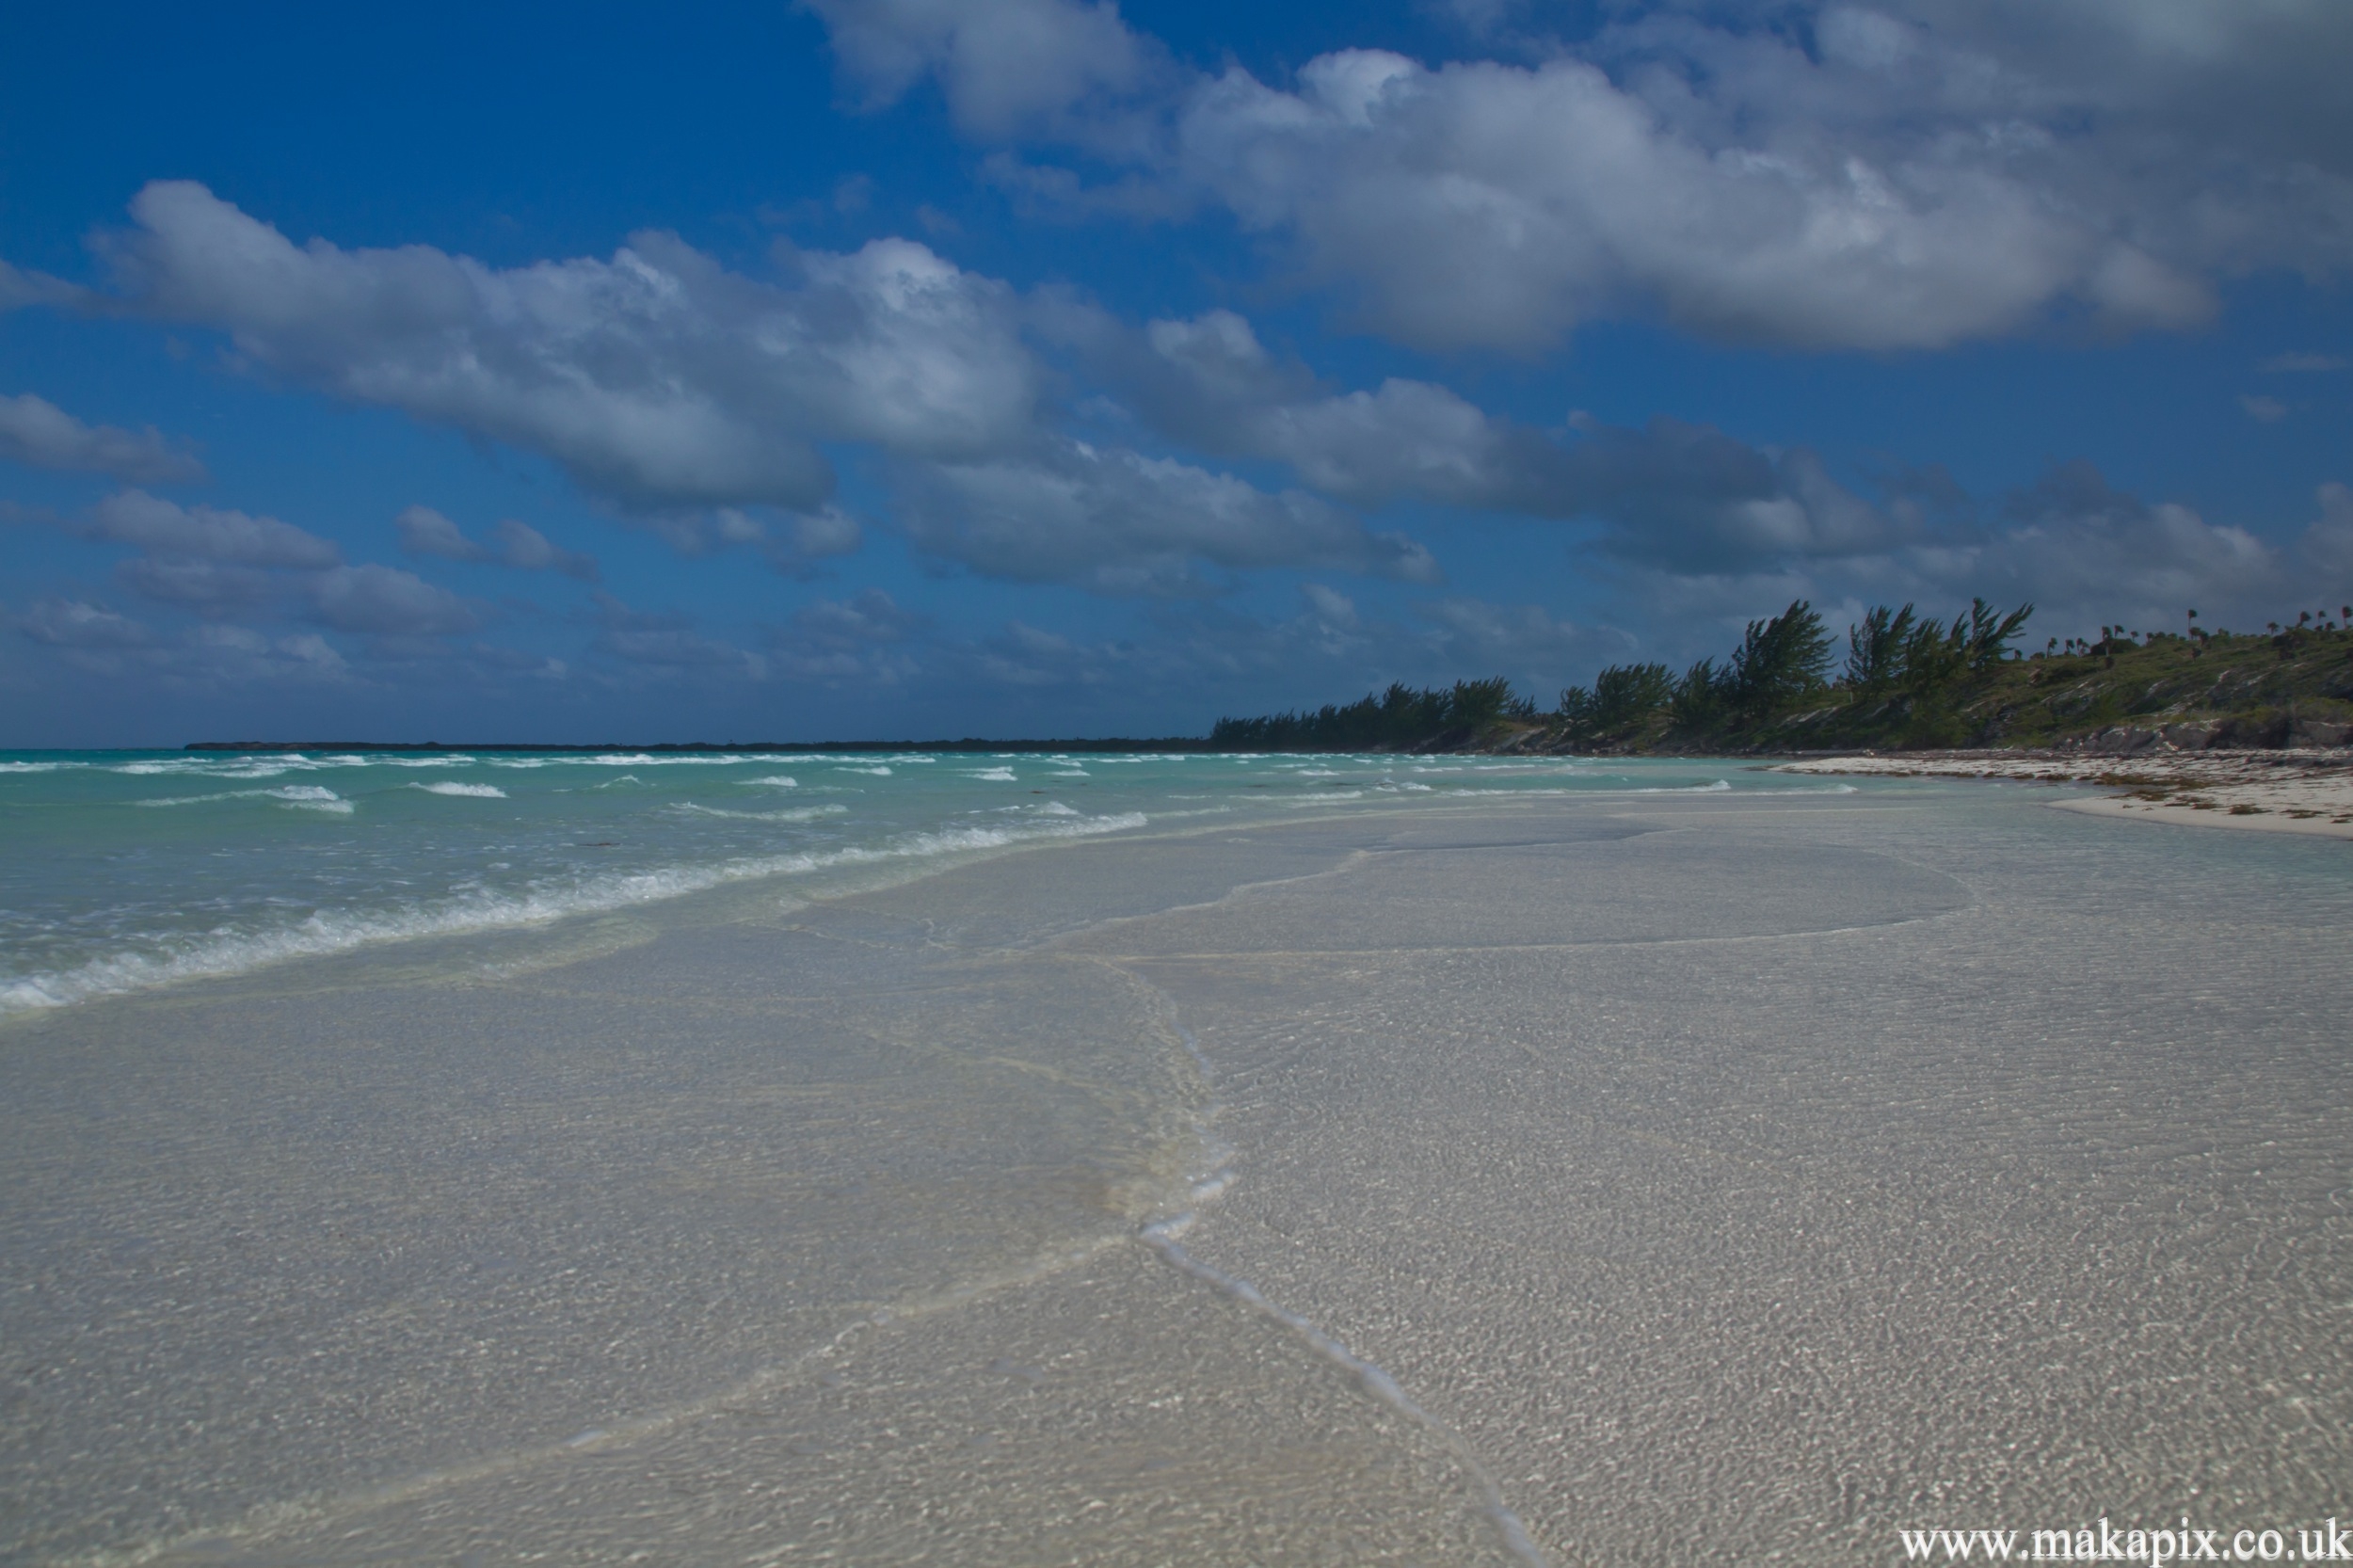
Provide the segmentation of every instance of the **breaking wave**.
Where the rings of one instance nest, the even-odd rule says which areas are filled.
[[[39,973],[0,984],[0,1016],[26,1013],[188,980],[233,975],[291,959],[330,955],[382,943],[543,924],[565,918],[667,900],[736,882],[808,873],[842,866],[951,859],[1029,843],[1115,833],[1145,825],[1145,814],[1133,812],[1032,824],[955,828],[906,834],[884,843],[583,877],[566,886],[506,892],[484,889],[397,909],[371,912],[322,909],[280,928],[241,932],[225,929],[159,945],[160,951],[109,955],[61,972]]]
[[[797,823],[847,812],[849,808],[839,803],[763,811],[751,811],[707,807],[688,802],[676,805],[668,808],[678,814],[733,820]]]

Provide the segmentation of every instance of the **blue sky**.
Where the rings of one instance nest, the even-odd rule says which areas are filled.
[[[769,7],[18,8],[0,39],[0,744],[136,745],[219,736],[563,741],[1199,733],[1217,715],[1347,698],[1380,684],[1504,673],[1541,700],[1612,661],[1689,662],[1801,595],[1841,625],[1882,600],[1948,614],[1976,595],[2038,603],[2033,640],[2123,626],[2247,625],[2353,599],[2353,9],[2324,0],[1561,6],[1482,0],[1357,7],[814,0]]]

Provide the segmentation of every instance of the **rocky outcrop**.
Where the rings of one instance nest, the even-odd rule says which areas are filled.
[[[2288,744],[2300,748],[2324,748],[2344,746],[2353,742],[2353,726],[2314,719],[2297,719],[2291,726]]]
[[[2102,756],[2133,756],[2157,752],[2201,752],[2215,748],[2246,749],[2324,749],[2353,745],[2353,725],[2316,719],[2288,719],[2280,715],[2261,714],[2178,723],[2157,728],[2117,725],[2090,735],[2061,740],[2057,750]]]
[[[2060,749],[2100,755],[2122,756],[2142,753],[2166,745],[2166,738],[2160,731],[2135,727],[2119,726],[2103,730],[2089,736],[2065,740],[2060,743]]]

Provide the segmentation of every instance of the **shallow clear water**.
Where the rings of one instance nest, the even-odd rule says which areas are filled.
[[[641,902],[546,929],[462,929],[208,981],[22,1010],[0,1030],[1,1560],[72,1562],[1413,1563],[1889,1561],[1899,1528],[2180,1520],[2230,1532],[2340,1516],[2353,1430],[2345,933],[2353,924],[2342,844],[2047,811],[2047,789],[1930,781],[1801,782],[1731,764],[1322,759],[943,758],[397,770],[390,761],[192,784],[95,758],[47,820],[195,822],[160,843],[40,839],[59,910],[166,909],[223,840],[242,844],[259,897],[225,917],[322,932],[428,930],[469,866],[526,926],[584,888]],[[628,852],[610,884],[562,883],[547,865],[590,848]],[[336,792],[147,808],[129,799],[297,786]]]
[[[1700,791],[1842,792],[1852,786],[1780,778],[1709,760],[1593,761],[1454,757],[899,754],[193,754],[179,751],[0,754],[0,1016],[401,938],[536,925],[562,916],[624,908],[732,883],[772,878],[821,892],[832,878],[894,868],[912,872],[1027,841],[1112,834],[1221,813],[1257,819],[1335,806],[1528,792]]]

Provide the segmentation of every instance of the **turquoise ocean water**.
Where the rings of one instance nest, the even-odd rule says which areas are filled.
[[[716,753],[614,752],[599,754],[0,752],[0,1016],[298,958],[427,936],[522,928],[765,879],[787,896],[811,896],[846,872],[921,872],[1038,840],[1128,833],[1218,817],[1255,819],[1325,808],[1519,792],[1848,791],[1849,785],[1784,778],[1717,761],[1364,756]]]

